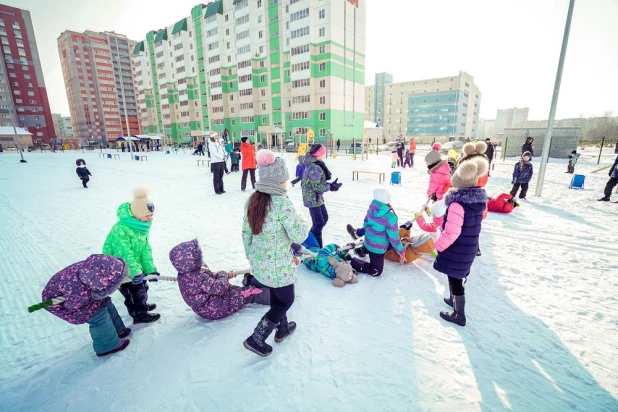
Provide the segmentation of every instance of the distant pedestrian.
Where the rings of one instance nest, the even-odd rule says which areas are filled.
[[[84,188],[88,188],[87,184],[89,181],[89,177],[92,176],[90,172],[86,166],[86,162],[82,159],[78,159],[76,162],[77,168],[76,167],[76,172],[78,176],[81,180]]]
[[[121,144],[121,148],[122,152],[125,152],[125,145],[123,141]]]
[[[578,154],[576,150],[573,150],[569,156],[568,168],[566,173],[572,174],[574,173],[574,169],[580,155]]]
[[[341,142],[340,139],[337,139],[336,146],[336,150],[338,151],[340,150],[340,146]],[[618,145],[617,146],[618,148]]]
[[[522,146],[522,150],[521,148],[522,156],[525,152],[529,152],[531,157],[535,156],[534,155],[534,152],[532,143],[534,142],[534,138],[532,137],[527,137],[526,141]]]
[[[487,145],[487,150],[486,148],[485,154],[489,162],[488,176],[490,176],[491,164],[493,160],[494,156],[494,147],[492,143],[491,144],[491,139],[487,138],[485,141]]]
[[[413,167],[414,165],[414,157],[416,150],[416,143],[414,138],[412,136],[410,139],[409,149],[410,161],[410,167]]]

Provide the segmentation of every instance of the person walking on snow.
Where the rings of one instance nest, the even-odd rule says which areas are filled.
[[[573,150],[569,156],[568,168],[566,173],[573,174],[574,172],[575,166],[577,162],[580,155],[578,154],[576,150]]]
[[[410,167],[414,167],[414,157],[416,150],[416,143],[414,137],[411,137],[410,140],[409,148],[410,160]]]
[[[210,139],[208,143],[208,147],[210,155],[212,172],[213,172],[213,184],[215,193],[218,195],[225,193],[223,179],[226,165],[225,152],[223,145],[219,140],[218,135],[215,131],[210,134]]]
[[[491,164],[493,160],[494,156],[494,151],[495,149],[492,143],[491,144],[491,139],[487,138],[485,141],[487,148],[485,152],[485,156],[487,157],[489,164],[488,175],[486,176],[490,177]]]
[[[604,196],[597,200],[602,201],[610,201],[611,194],[614,188],[618,183],[618,156],[610,169],[609,174],[610,178],[605,187],[604,192]]]
[[[522,154],[522,156],[525,152],[529,152],[530,154],[532,158],[534,154],[534,152],[532,143],[534,142],[534,138],[532,137],[527,137],[526,141],[522,146],[522,150],[521,148]]]
[[[247,174],[250,174],[251,183],[254,190],[255,188],[255,172],[257,165],[256,160],[255,149],[248,140],[248,137],[245,136],[241,138],[241,143],[240,148],[242,160],[242,167],[241,190],[245,192],[247,180]]]
[[[220,271],[215,274],[204,264],[201,247],[196,239],[178,244],[170,251],[169,256],[171,262],[178,272],[178,285],[184,301],[198,316],[210,320],[216,320],[224,318],[238,311],[250,303],[270,305],[270,294],[267,288],[260,289],[253,286],[242,287],[229,284],[229,280],[237,275],[233,272]]]
[[[77,168],[76,167],[76,172],[78,176],[81,180],[82,182],[83,188],[88,188],[87,184],[89,181],[89,177],[92,176],[92,175],[86,166],[86,162],[82,159],[78,159],[76,162]]]
[[[476,186],[479,178],[488,172],[488,162],[485,157],[477,156],[459,165],[452,176],[452,189],[445,195],[445,202],[447,209],[444,219],[442,234],[435,244],[438,255],[433,265],[434,269],[448,276],[450,294],[449,298],[444,298],[444,302],[453,308],[453,312],[440,312],[440,316],[444,319],[462,326],[466,325],[465,307],[466,301],[463,280],[468,277],[479,247],[479,238],[483,216],[487,201],[487,196],[484,189]]]
[[[122,284],[119,290],[125,299],[124,303],[135,323],[148,323],[156,321],[160,318],[159,314],[149,312],[155,309],[156,305],[147,303],[147,283],[144,279],[146,275],[159,275],[152,258],[152,251],[149,241],[149,232],[152,225],[154,210],[154,205],[148,197],[148,190],[144,187],[139,187],[134,190],[132,202],[127,202],[120,205],[117,211],[118,222],[113,226],[104,243],[102,253],[124,259],[129,268],[128,277],[132,282]]]
[[[126,328],[114,305],[109,296],[115,291],[127,275],[128,269],[124,261],[115,257],[98,254],[93,254],[83,261],[72,264],[55,274],[49,281],[43,290],[42,295],[43,301],[62,296],[65,300],[62,304],[53,305],[44,309],[69,323],[77,325],[88,323],[95,353],[100,357],[121,351],[129,345],[130,340],[125,338],[131,333],[131,329]]]
[[[342,183],[337,183],[337,179],[331,183],[327,182],[333,177],[323,161],[326,154],[326,148],[322,145],[316,142],[311,148],[308,155],[305,155],[304,163],[305,167],[301,184],[302,188],[303,200],[304,206],[308,208],[312,219],[312,225],[311,230],[317,241],[320,249],[323,247],[322,232],[327,223],[329,218],[327,210],[324,203],[324,193],[331,191],[337,191],[340,187]]]
[[[337,139],[336,146],[337,153],[340,149],[340,145],[341,143],[340,139]]]
[[[519,199],[525,199],[528,189],[529,183],[532,178],[533,174],[533,166],[531,162],[532,156],[530,152],[524,152],[519,162],[515,164],[513,174],[512,180],[513,186],[511,192],[510,191],[511,196],[515,197],[521,186],[521,191],[519,195]]]
[[[256,184],[256,190],[246,202],[243,222],[242,237],[246,256],[251,265],[254,281],[270,289],[270,310],[261,318],[250,337],[243,342],[245,348],[261,356],[269,356],[272,352],[272,347],[265,342],[276,327],[275,342],[280,343],[296,330],[296,322],[288,322],[287,313],[295,299],[294,283],[297,279],[297,272],[291,250],[292,244],[304,242],[308,234],[308,227],[286,194],[286,186],[290,176],[283,158],[276,158],[272,151],[264,149],[257,153],[257,162],[259,166],[259,180]]]

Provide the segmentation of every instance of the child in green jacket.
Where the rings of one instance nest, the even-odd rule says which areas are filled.
[[[135,323],[149,323],[160,319],[160,314],[148,312],[155,309],[156,305],[147,303],[147,283],[144,279],[146,275],[159,275],[152,259],[152,250],[148,240],[149,231],[151,227],[154,211],[154,205],[148,197],[148,188],[139,187],[134,190],[134,201],[124,203],[118,208],[117,213],[119,220],[112,228],[105,241],[103,248],[103,254],[114,256],[123,259],[129,268],[129,278],[131,282],[122,284],[119,289],[125,299],[124,303]]]

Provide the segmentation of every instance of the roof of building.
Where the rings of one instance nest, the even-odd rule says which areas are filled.
[[[155,43],[163,40],[167,40],[168,39],[167,34],[167,29],[165,28],[163,29],[161,29],[156,35],[154,39],[154,41]]]
[[[11,127],[2,126],[1,128],[0,126],[0,135],[14,135],[14,129],[15,128]],[[19,135],[33,135],[27,129],[18,127],[16,128],[18,136]]]
[[[186,18],[183,18],[174,25],[172,32],[172,34],[174,34],[182,30],[187,31],[187,22]]]
[[[136,44],[134,48],[133,53],[134,54],[135,54],[139,52],[143,52],[144,50],[144,43],[145,42],[141,41],[137,43]]]
[[[205,15],[205,18],[209,17],[217,13],[222,14],[223,12],[223,1],[219,0],[212,3],[207,7]]]

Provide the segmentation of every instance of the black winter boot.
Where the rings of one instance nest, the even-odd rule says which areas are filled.
[[[249,273],[245,273],[242,281],[242,285],[246,287],[251,285],[251,280],[253,279],[253,275],[252,275]]]
[[[348,224],[346,227],[347,232],[349,233],[352,238],[352,239],[357,240],[358,238],[358,234],[357,236],[356,230],[352,225]]]
[[[147,309],[149,312],[154,310],[157,307],[156,304],[147,304]]]
[[[265,342],[277,325],[277,323],[271,321],[265,314],[254,330],[253,334],[243,342],[245,348],[260,356],[269,356],[272,352],[272,347]]]
[[[453,296],[450,284],[449,282],[449,296],[448,298],[444,298],[444,301],[448,306],[453,307]]]
[[[146,312],[142,313],[136,313],[133,317],[133,322],[134,324],[147,323],[151,323],[157,321],[160,317],[160,315],[156,313],[151,313]]]
[[[264,305],[270,305],[270,290],[267,288],[260,288],[250,287],[257,290],[261,290],[261,293],[255,294],[253,294],[246,298],[246,303],[248,304],[250,303]]]
[[[440,316],[445,320],[462,326],[466,326],[465,307],[465,294],[460,296],[454,296],[453,299],[454,306],[453,307],[454,311],[449,313],[450,312],[440,312]]]
[[[284,340],[295,331],[296,327],[296,323],[292,321],[293,322],[288,322],[287,315],[280,321],[276,331],[274,339],[276,343],[280,343]]]
[[[608,202],[610,201],[610,197],[606,196],[603,197],[597,200],[600,201],[604,201]]]
[[[122,339],[128,337],[130,335],[131,331],[131,329],[129,328],[125,328],[124,330],[119,333],[118,332],[118,337]]]

